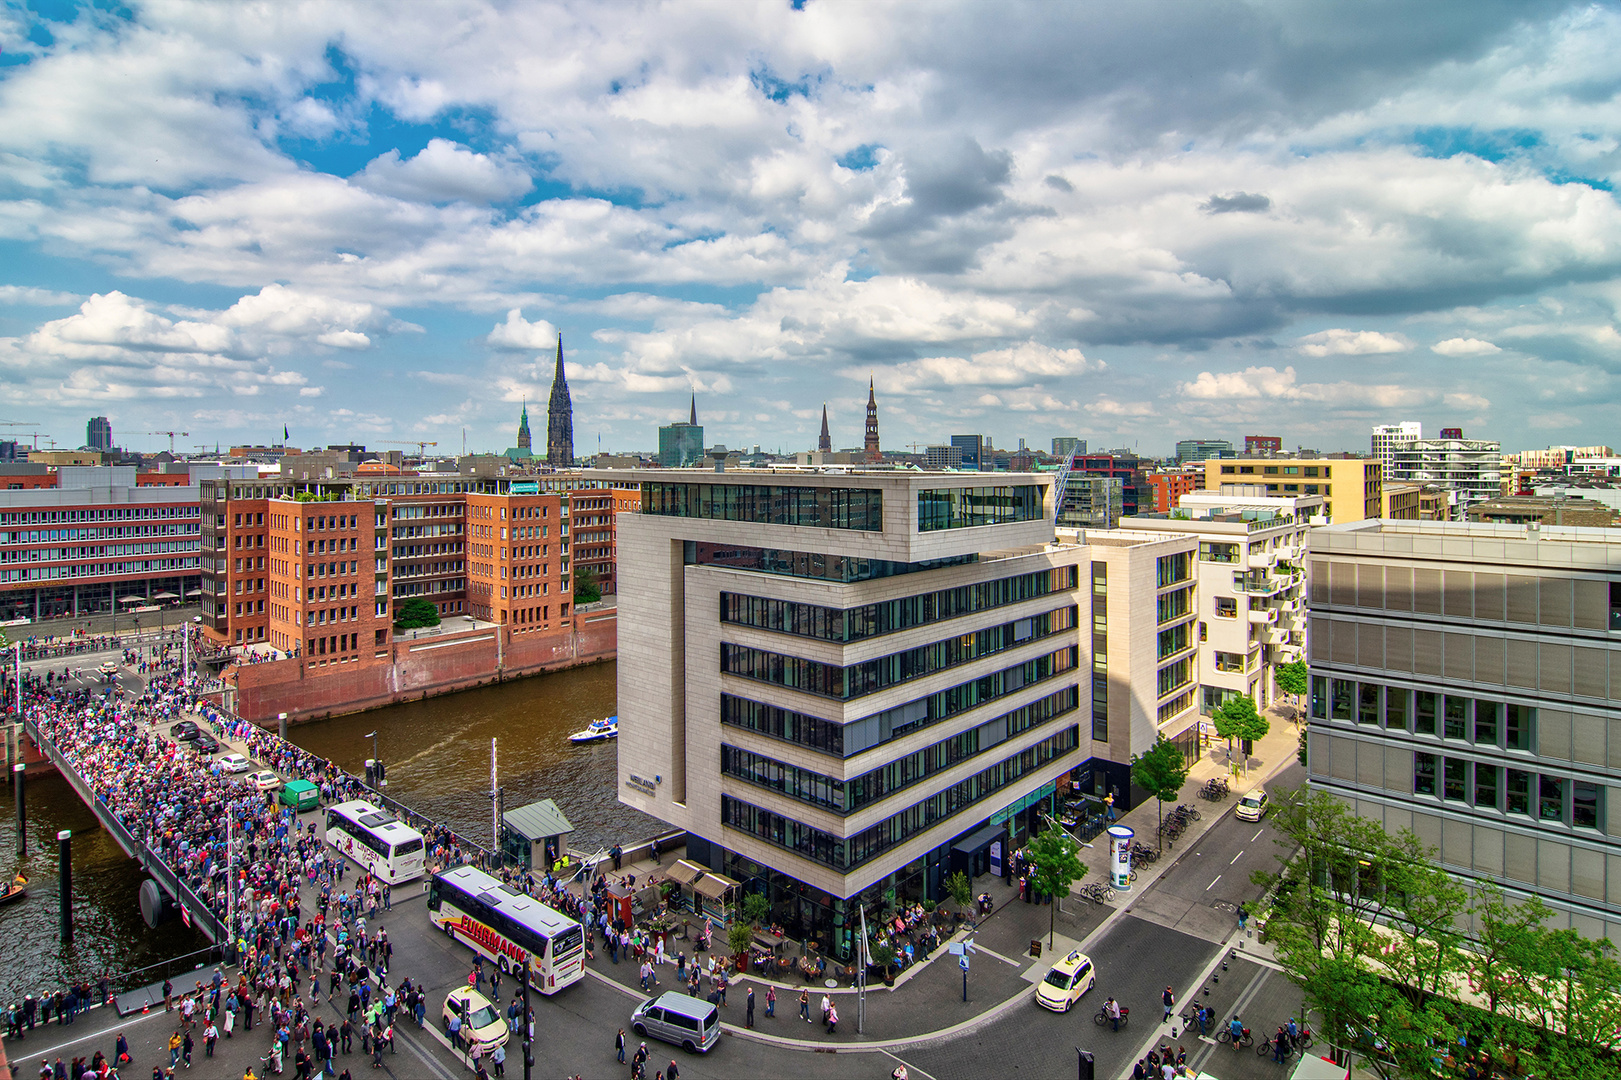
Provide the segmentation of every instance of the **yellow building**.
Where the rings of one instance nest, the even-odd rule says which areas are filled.
[[[1381,516],[1387,520],[1420,520],[1420,501],[1421,485],[1416,483],[1393,482],[1383,485],[1384,510]]]
[[[1205,490],[1219,492],[1224,485],[1264,486],[1266,494],[1278,496],[1319,495],[1325,499],[1324,512],[1333,523],[1347,523],[1380,518],[1385,511],[1382,487],[1382,465],[1378,458],[1328,457],[1305,458],[1270,456],[1252,458],[1212,459],[1205,461]]]

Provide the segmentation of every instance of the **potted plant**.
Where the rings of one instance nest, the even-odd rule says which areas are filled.
[[[896,954],[893,946],[888,940],[882,940],[870,946],[869,953],[873,964],[880,968],[883,980],[886,986],[893,986],[895,977],[893,966]]]
[[[943,884],[950,898],[957,909],[954,914],[955,920],[959,924],[965,919],[973,901],[972,885],[964,871],[957,871],[947,877]]]
[[[754,928],[750,923],[737,919],[729,927],[727,933],[727,942],[735,959],[738,972],[747,972],[749,948],[754,938]]]

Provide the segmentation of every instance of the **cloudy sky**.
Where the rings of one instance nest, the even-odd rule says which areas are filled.
[[[859,444],[868,377],[876,379],[886,448],[979,431],[1005,446],[1069,435],[1161,453],[1178,438],[1281,434],[1287,445],[1366,448],[1369,424],[1414,419],[1521,447],[1620,443],[1621,299],[1621,6],[1530,2],[871,3],[487,4],[417,3],[8,4],[0,8],[0,396],[7,421],[37,421],[61,445],[79,445],[89,415],[108,414],[121,444],[157,450],[160,428],[190,431],[178,444],[277,439],[285,422],[296,445],[434,438],[443,450],[510,446],[520,400],[545,401],[558,330],[569,359],[578,450],[650,448],[695,391],[710,442],[799,450],[813,444],[824,399],[840,446]]]

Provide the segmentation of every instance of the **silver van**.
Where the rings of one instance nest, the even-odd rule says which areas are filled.
[[[631,1015],[631,1026],[638,1036],[651,1036],[680,1046],[689,1053],[706,1052],[719,1040],[721,1033],[718,1011],[715,1005],[701,998],[692,997],[682,992],[672,990],[641,1004]]]

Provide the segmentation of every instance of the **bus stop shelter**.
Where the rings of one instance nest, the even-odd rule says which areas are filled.
[[[573,831],[572,825],[551,798],[504,812],[502,816],[502,846],[504,854],[528,870],[538,867],[545,870],[567,856],[568,837]]]

